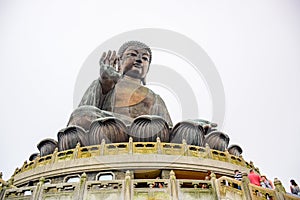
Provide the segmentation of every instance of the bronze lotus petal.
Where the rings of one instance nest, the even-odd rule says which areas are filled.
[[[67,126],[79,126],[83,128],[84,130],[88,131],[92,122],[97,119],[100,118],[108,116],[109,114],[100,110],[99,108],[92,106],[80,106],[72,112],[70,119]]]
[[[101,144],[102,139],[106,139],[105,140],[106,143],[113,143],[126,142],[128,141],[127,128],[123,121],[120,120],[114,117],[107,117],[103,118],[100,118],[93,121],[91,125],[88,138],[89,138],[89,143],[90,145],[94,145]]]
[[[219,131],[214,131],[205,136],[204,144],[208,144],[211,149],[213,149],[221,151],[225,151],[229,143],[229,139],[230,140],[227,134],[224,133]]]
[[[33,161],[34,160],[39,156],[41,155],[38,153],[34,153],[30,155],[29,160],[29,161]]]
[[[38,143],[37,148],[38,148],[40,152],[40,157],[45,156],[53,153],[58,144],[57,141],[56,141],[52,139],[48,138],[43,140]]]
[[[237,145],[233,144],[235,145],[230,145],[228,148],[228,152],[233,155],[237,156],[241,156],[242,152],[243,152],[241,147],[238,145]]]
[[[79,126],[70,126],[68,127],[63,129],[59,131],[58,136],[57,134],[58,140],[58,151],[62,151],[75,148],[78,142],[79,144],[80,142],[80,146],[87,146],[88,144],[88,136],[85,130]]]
[[[162,117],[154,115],[143,115],[134,119],[134,120],[130,127],[129,134],[133,139],[133,141],[138,142],[156,142],[157,137],[159,137],[162,143],[163,142],[169,142],[169,128],[167,123]]]
[[[171,133],[170,138],[170,142],[175,143],[182,143],[182,140],[185,139],[187,144],[190,145],[203,146],[204,144],[204,130],[203,126],[199,122],[192,120],[186,120],[188,121],[183,121],[176,124],[172,130]]]

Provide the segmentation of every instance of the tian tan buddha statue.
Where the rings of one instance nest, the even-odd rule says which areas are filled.
[[[145,86],[146,84],[146,76],[148,72],[152,57],[152,52],[148,46],[138,41],[131,41],[122,45],[117,53],[113,51],[104,52],[100,60],[100,75],[98,79],[93,81],[83,96],[78,108],[74,110],[68,123],[67,127],[76,126],[80,127],[89,132],[89,136],[93,137],[93,139],[89,139],[89,143],[96,144],[103,139],[107,139],[111,142],[123,142],[128,141],[128,134],[133,137],[136,141],[156,141],[156,137],[160,137],[163,141],[169,141],[169,130],[172,126],[172,122],[169,113],[165,104],[161,97]],[[135,129],[147,129],[147,122],[149,127],[154,125],[159,129],[154,132],[147,130],[132,130]],[[130,135],[128,130],[130,130],[137,135]],[[142,128],[139,124],[142,123]]]
[[[146,84],[146,78],[152,58],[152,53],[150,48],[142,42],[134,41],[129,41],[122,45],[118,51],[113,51],[104,52],[100,60],[100,75],[98,79],[93,81],[84,94],[78,108],[73,111],[66,128],[59,131],[58,136],[58,142],[48,139],[42,140],[38,146],[41,154],[46,155],[53,151],[57,145],[59,151],[75,148],[77,142],[82,146],[99,145],[103,139],[108,143],[128,142],[129,137],[132,137],[134,142],[155,142],[158,136],[162,142],[182,143],[183,139],[190,145],[204,146],[207,143],[211,148],[223,151],[228,148],[229,138],[226,134],[216,130],[217,125],[208,121],[199,119],[182,121],[178,123],[173,127],[169,113],[165,104],[161,97],[145,86]],[[239,146],[235,145],[228,149],[236,155],[243,153]]]

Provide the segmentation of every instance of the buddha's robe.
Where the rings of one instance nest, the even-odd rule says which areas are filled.
[[[120,79],[111,90],[107,93],[103,95],[101,82],[98,78],[97,80],[93,81],[85,93],[78,107],[87,105],[96,107],[104,111],[108,111],[114,116],[123,119],[125,123],[132,122],[134,118],[143,115],[156,115],[161,117],[167,122],[170,127],[172,127],[172,122],[166,106],[164,102],[161,97],[148,88],[138,84],[136,84],[125,79]]]

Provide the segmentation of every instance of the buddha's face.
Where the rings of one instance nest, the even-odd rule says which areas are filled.
[[[129,76],[136,79],[141,79],[145,78],[149,68],[149,64],[150,54],[147,50],[142,48],[138,48],[134,46],[129,46],[125,51],[120,59],[120,64],[119,69],[121,74]]]

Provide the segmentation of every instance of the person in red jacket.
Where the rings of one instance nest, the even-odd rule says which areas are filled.
[[[260,182],[261,178],[258,174],[255,173],[253,169],[251,169],[249,175],[248,173],[248,177],[250,181],[250,183],[255,185],[260,186]]]

